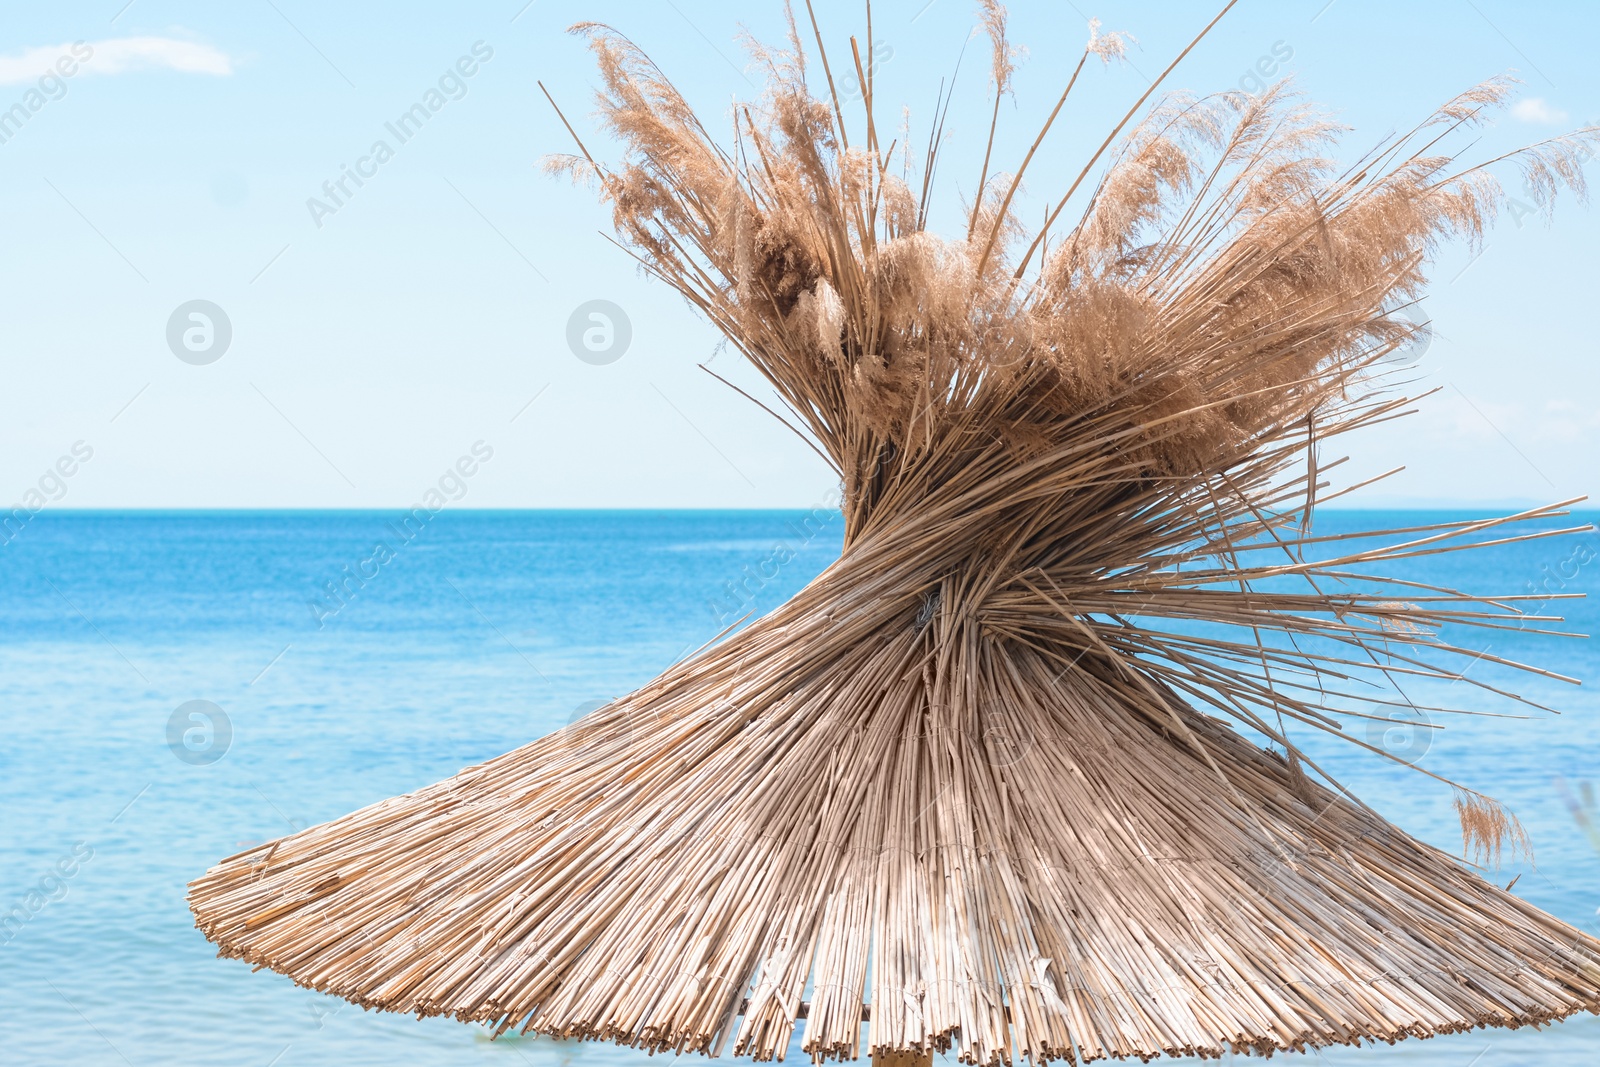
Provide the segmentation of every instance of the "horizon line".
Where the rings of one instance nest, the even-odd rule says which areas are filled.
[[[158,505],[45,507],[31,513],[33,517],[49,514],[65,515],[191,513],[283,513],[318,514],[411,511],[424,505],[404,505],[333,506],[263,505]],[[604,513],[627,512],[650,513],[748,513],[828,510],[838,512],[840,508],[819,503],[776,506],[700,506],[682,507],[647,505],[543,506],[449,506],[434,512],[506,513]],[[1352,506],[1335,504],[1317,505],[1316,512],[1465,511],[1514,512],[1540,506],[1537,501],[1448,501],[1398,502]],[[1600,500],[1591,506],[1567,508],[1569,512],[1600,511]],[[1292,513],[1303,509],[1286,507],[1283,513]]]

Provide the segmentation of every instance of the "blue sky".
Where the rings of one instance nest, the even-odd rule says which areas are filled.
[[[0,284],[6,417],[0,421],[0,495],[8,505],[41,483],[57,507],[393,507],[412,503],[481,441],[494,455],[472,465],[464,507],[808,507],[827,498],[831,479],[810,449],[697,367],[716,353],[716,333],[600,236],[608,217],[588,193],[544,177],[537,160],[568,143],[534,83],[542,79],[585,132],[593,77],[586,51],[562,30],[580,18],[608,21],[637,39],[709,117],[756,93],[735,40],[740,24],[771,39],[781,28],[778,3],[586,2],[334,5],[282,0],[214,4],[111,0],[97,4],[6,5],[0,31],[0,112],[21,102],[27,118],[0,125],[0,184],[8,230]],[[1408,472],[1350,503],[1484,505],[1593,493],[1600,417],[1593,308],[1600,216],[1567,200],[1553,223],[1504,217],[1475,261],[1459,248],[1443,255],[1427,305],[1438,334],[1418,368],[1439,391],[1416,416],[1349,442],[1351,479],[1405,463]],[[1593,5],[1471,0],[1418,3],[1244,1],[1178,70],[1169,85],[1207,91],[1239,86],[1263,57],[1293,53],[1280,67],[1352,127],[1347,156],[1482,78],[1514,68],[1525,81],[1523,101],[1473,151],[1492,152],[1600,117],[1600,10]],[[1013,36],[1030,51],[1002,113],[999,158],[1019,159],[1081,48],[1089,15],[1138,38],[1128,66],[1090,72],[1030,176],[1029,189],[1047,196],[1212,12],[1210,4],[1014,3]],[[915,138],[975,19],[967,2],[875,4],[880,99],[910,104]],[[980,63],[965,70],[939,191],[947,209],[971,190],[988,114]],[[602,366],[576,358],[566,342],[569,318],[593,299],[623,308],[633,334],[622,357]],[[175,309],[197,299],[223,308],[233,335],[221,357],[203,365],[176,358],[166,335]],[[831,46],[864,32],[859,3],[817,3]],[[442,106],[404,143],[386,128],[433,90]],[[40,87],[41,73],[79,41],[94,54]],[[369,175],[333,202],[324,189],[349,167]],[[741,384],[754,376],[726,351],[712,367]],[[379,139],[394,152],[380,164],[370,150]]]

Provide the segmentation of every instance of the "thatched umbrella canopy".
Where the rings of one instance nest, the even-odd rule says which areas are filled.
[[[1491,177],[1437,147],[1502,100],[1504,83],[1482,85],[1343,170],[1318,155],[1336,131],[1286,91],[1161,99],[1141,122],[1124,119],[1035,233],[1010,214],[1021,177],[981,167],[980,196],[948,239],[926,229],[937,129],[914,190],[906,139],[890,146],[873,119],[872,72],[845,58],[865,88],[865,115],[848,126],[837,96],[814,99],[807,86],[841,77],[838,56],[757,50],[770,90],[720,146],[651,61],[609,29],[583,27],[601,61],[601,118],[628,150],[614,169],[584,154],[567,163],[614,204],[617,232],[647,268],[700,307],[774,387],[792,424],[840,474],[847,531],[842,557],[792,600],[571,727],[431,786],[224,860],[191,886],[196,922],[221,951],[365,1006],[666,1050],[781,1056],[798,1025],[814,1059],[954,1049],[968,1063],[1298,1049],[1548,1021],[1600,1006],[1600,943],[1521,901],[1455,858],[1407,835],[1339,788],[1290,739],[1297,729],[1336,732],[1412,703],[1401,683],[1459,676],[1458,626],[1546,626],[1517,604],[1397,578],[1389,562],[1520,536],[1502,525],[1560,511],[1396,531],[1378,548],[1312,532],[1330,439],[1397,415],[1406,404],[1378,376],[1415,327],[1396,312],[1422,291],[1429,252],[1444,235],[1477,236],[1501,196]],[[1579,183],[1586,133],[1545,142],[1516,156],[1537,195]],[[1490,798],[1455,786],[1466,846],[1490,854],[1519,830]],[[1003,10],[988,6],[996,94],[1011,78]],[[1116,55],[1120,39],[1094,35],[1080,62]],[[1365,674],[1385,685],[1351,694]]]

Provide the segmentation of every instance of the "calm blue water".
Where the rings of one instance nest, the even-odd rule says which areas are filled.
[[[0,915],[20,906],[27,917],[0,931],[0,1063],[304,1065],[642,1063],[643,1055],[607,1046],[487,1041],[471,1026],[370,1014],[213,955],[183,905],[184,884],[219,857],[438,779],[563,725],[579,710],[632,689],[717,633],[735,610],[766,610],[794,592],[839,552],[840,519],[803,513],[443,512],[391,560],[371,563],[375,541],[395,542],[389,513],[44,513],[0,549],[0,812]],[[1527,721],[1453,720],[1420,763],[1500,797],[1532,832],[1539,866],[1506,868],[1528,899],[1593,932],[1600,900],[1600,860],[1561,801],[1555,781],[1597,778],[1597,704],[1590,690],[1525,678],[1518,685],[1564,712]],[[1538,1033],[1493,1031],[1323,1056],[1338,1064],[1371,1060],[1481,1067],[1587,1062],[1600,1047],[1600,1019],[1585,1017]],[[1448,792],[1411,773],[1320,745],[1332,770],[1402,826],[1450,848],[1458,843]],[[1420,561],[1412,571],[1444,584],[1516,592],[1568,558],[1575,541],[1523,544],[1472,556]],[[1493,655],[1529,657],[1561,673],[1600,679],[1596,644],[1508,634],[1488,638]],[[169,719],[188,700],[214,701],[228,715],[231,739],[214,730],[168,747]],[[1320,532],[1404,522],[1400,514],[1325,513]],[[348,568],[374,575],[341,606],[323,594]],[[1600,630],[1596,605],[1578,601],[1566,611],[1577,631]],[[1568,591],[1593,591],[1599,558],[1579,570]],[[1465,684],[1444,697],[1481,704]]]

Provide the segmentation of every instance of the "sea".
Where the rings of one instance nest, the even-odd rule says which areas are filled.
[[[437,780],[552,731],[641,684],[737,622],[777,606],[839,555],[843,523],[836,511],[444,511],[420,527],[391,512],[43,512],[0,543],[0,1065],[445,1066],[643,1064],[645,1054],[618,1046],[490,1037],[477,1026],[369,1012],[215,955],[184,906],[185,884],[221,857]],[[1467,678],[1514,690],[1549,708],[1524,718],[1452,717],[1434,729],[1378,722],[1366,736],[1418,766],[1498,797],[1525,824],[1535,852],[1490,873],[1533,903],[1592,933],[1600,932],[1600,839],[1585,831],[1600,786],[1599,647],[1593,640],[1539,636],[1526,627],[1460,637],[1483,655],[1464,663]],[[1395,563],[1408,578],[1481,592],[1592,593],[1600,567],[1600,538],[1593,532]],[[1387,1062],[1450,1067],[1600,1063],[1600,1017],[1584,1016],[1540,1030],[1486,1031],[1317,1053],[1328,1064]],[[1310,737],[1302,740],[1344,783],[1409,832],[1453,851],[1461,846],[1447,786],[1346,744]],[[1321,512],[1319,535],[1472,518],[1477,513]],[[1467,682],[1406,683],[1414,701],[1505,712],[1506,706]],[[1579,634],[1600,628],[1595,601],[1550,602]],[[1497,659],[1522,659],[1585,684],[1509,672]]]

